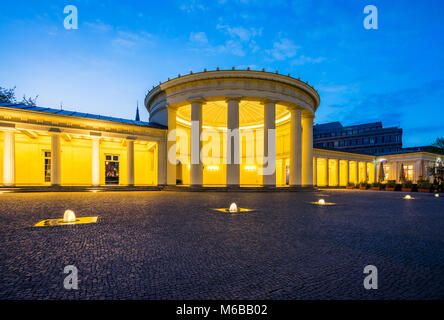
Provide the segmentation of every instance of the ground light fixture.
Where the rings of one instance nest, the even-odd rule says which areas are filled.
[[[76,221],[76,217],[74,211],[70,210],[66,210],[64,213],[63,220],[64,223],[74,223]]]
[[[323,198],[319,199],[320,200],[313,202],[309,202],[312,204],[323,206],[328,205],[335,205],[335,203],[325,201],[325,199],[321,199]]]
[[[436,192],[434,196],[438,198],[439,196],[438,192],[437,194]]]
[[[415,199],[410,195],[408,194],[404,196],[404,199],[408,200]]]
[[[98,218],[97,216],[89,217],[76,217],[75,212],[69,209],[64,211],[63,218],[61,219],[48,219],[40,221],[33,226],[36,227],[44,227],[70,225],[85,224],[96,223]]]
[[[214,209],[214,210],[222,212],[231,213],[233,214],[238,213],[249,212],[254,211],[254,209],[242,208],[238,207],[238,205],[234,202],[230,204],[231,205],[227,208],[218,208]]]

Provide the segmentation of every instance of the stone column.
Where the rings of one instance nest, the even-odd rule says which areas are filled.
[[[301,114],[301,109],[295,108],[291,108],[290,111],[290,178],[290,186],[302,186],[302,143]]]
[[[157,144],[157,185],[162,186],[166,185],[166,171],[168,159],[167,160],[166,143],[165,141],[158,141]]]
[[[276,187],[276,144],[275,121],[275,101],[270,101],[268,100],[264,102],[264,157],[267,157],[268,160],[267,165],[267,169],[264,173],[263,178],[263,186]],[[269,137],[269,130],[272,130]]]
[[[340,184],[340,161],[338,158],[335,162],[336,168],[335,173],[336,171],[336,181],[335,186],[339,186]]]
[[[345,160],[345,173],[344,171],[345,179],[345,185],[346,187],[349,182],[349,160]]]
[[[368,163],[366,162],[364,162],[364,181],[367,182],[368,182],[369,178],[367,173]]]
[[[202,130],[202,100],[196,100],[191,102],[191,154],[190,177],[190,186],[202,186],[203,180],[203,168],[202,163],[200,157],[202,146],[201,138]]]
[[[356,182],[355,180],[356,185],[360,183],[359,170],[359,161],[356,161],[355,172],[355,176]]]
[[[313,157],[313,186],[317,186],[317,158],[315,157]]]
[[[51,132],[51,185],[56,186],[60,186],[61,184],[61,147],[60,132],[53,132],[55,131]]]
[[[92,170],[91,174],[92,180],[92,186],[99,186],[100,184],[100,137],[94,136],[92,136]]]
[[[130,186],[134,186],[135,177],[134,160],[134,140],[132,139],[128,139],[127,137],[127,185]]]
[[[324,173],[326,180],[326,186],[329,186],[329,159],[327,158],[325,158],[325,174]]]
[[[302,178],[302,186],[312,186],[313,180],[313,121],[314,117],[312,115],[302,116]]]
[[[176,165],[177,161],[176,154],[176,135],[175,131],[176,127],[176,109],[170,106],[167,106],[168,110],[168,125],[167,148],[167,159],[166,157],[167,165],[167,185],[176,185]]]
[[[11,128],[12,129],[4,129],[4,134],[3,157],[3,186],[14,186],[15,184],[15,130]]]
[[[226,182],[227,186],[240,186],[240,145],[239,122],[239,107],[240,97],[226,98],[227,106],[227,127],[228,131],[227,136],[227,153],[226,178]]]

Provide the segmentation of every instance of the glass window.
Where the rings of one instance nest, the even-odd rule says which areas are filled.
[[[113,160],[116,161],[118,161],[119,156],[118,158],[118,156],[113,156]]]
[[[47,151],[45,151],[44,154],[44,181],[46,182],[50,182],[51,180],[51,152]]]
[[[109,155],[107,155],[106,158],[106,160],[111,160],[111,156]]]

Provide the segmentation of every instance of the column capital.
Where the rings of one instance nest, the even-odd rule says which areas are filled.
[[[259,100],[261,104],[265,105],[269,103],[273,103],[276,104],[280,101],[279,100],[270,98],[263,98]]]
[[[4,131],[4,132],[8,131],[9,132],[14,132],[16,131],[15,126],[15,124],[13,123],[0,123],[0,131]]]
[[[53,127],[51,128],[47,131],[51,134],[55,134],[55,135],[63,133],[62,132],[59,128],[55,128]]]
[[[165,108],[166,107],[168,112],[172,112],[176,113],[178,108],[178,107],[172,104],[165,104]]]
[[[315,117],[315,115],[314,114],[310,114],[302,113],[302,118],[310,119],[314,119]]]
[[[101,133],[99,132],[90,132],[90,136],[89,137],[93,140],[99,140],[99,141],[103,138]]]
[[[239,102],[241,101],[243,97],[241,96],[227,96],[226,95],[225,100],[228,104],[229,101],[235,101]]]
[[[204,98],[200,97],[192,97],[186,101],[190,102],[189,103],[193,104],[197,103],[202,104],[206,101]]]

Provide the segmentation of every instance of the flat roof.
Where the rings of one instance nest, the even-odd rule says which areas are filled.
[[[115,122],[127,124],[143,126],[162,129],[166,129],[166,127],[157,123],[140,121],[133,120],[115,117],[105,116],[94,114],[89,113],[85,113],[60,109],[56,109],[47,107],[31,106],[26,105],[22,104],[0,103],[0,107],[4,107],[16,109],[34,111],[68,116],[84,118],[95,119]]]

